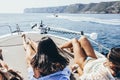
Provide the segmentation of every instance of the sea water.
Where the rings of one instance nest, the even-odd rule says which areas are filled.
[[[10,31],[9,29],[10,27],[12,31],[16,30],[16,24],[18,24],[21,30],[24,31],[32,31],[31,26],[31,24],[40,23],[42,19],[43,23],[49,27],[52,27],[50,26],[57,28],[63,28],[80,32],[80,31],[84,31],[84,33],[89,33],[89,34],[93,33],[93,32],[98,34],[98,38],[95,41],[103,45],[108,48],[116,47],[120,47],[120,14],[58,14],[57,13],[58,17],[56,17],[51,13],[25,13],[21,14],[0,14],[0,35],[6,34],[11,32]],[[50,32],[50,33],[69,38],[79,38],[79,35],[76,36],[76,35],[67,34],[59,33]]]

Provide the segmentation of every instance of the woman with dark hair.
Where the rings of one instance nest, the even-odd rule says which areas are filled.
[[[68,48],[72,48],[74,53],[74,59],[75,65],[78,65],[72,68],[75,69],[78,71],[78,72],[80,76],[80,80],[115,80],[115,76],[116,78],[120,71],[120,48],[112,48],[108,54],[106,59],[106,57],[98,58],[94,51],[92,46],[89,41],[85,36],[82,36],[79,40],[75,39],[73,39],[60,46],[62,50],[63,49]]]
[[[8,66],[3,60],[2,53],[2,49],[0,49],[0,80],[23,80],[23,78],[16,72],[18,71],[15,71],[11,69],[10,70]]]
[[[70,63],[69,62],[68,58],[67,58],[60,54],[60,51],[52,39],[48,37],[45,37],[41,38],[41,39],[37,47],[37,51],[35,47],[36,43],[35,45],[32,40],[28,39],[28,44],[26,41],[26,37],[25,35],[21,36],[23,37],[23,41],[24,47],[27,53],[26,57],[28,66],[29,78],[31,80],[37,80],[35,79],[40,80],[70,80],[70,76],[71,74],[69,68],[66,66]]]

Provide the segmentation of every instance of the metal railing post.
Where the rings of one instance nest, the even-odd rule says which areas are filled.
[[[8,25],[8,26],[10,30],[12,36],[12,30],[11,26]]]

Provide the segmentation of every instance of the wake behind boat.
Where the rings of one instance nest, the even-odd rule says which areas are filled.
[[[21,34],[26,34],[26,36],[37,42],[39,42],[40,39],[44,36],[48,36],[52,38],[55,42],[58,45],[62,44],[67,41],[70,40],[70,39],[63,37],[58,36],[50,34],[45,34],[49,32],[46,31],[52,31],[61,32],[72,33],[77,35],[81,35],[81,33],[79,32],[77,32],[69,30],[63,29],[59,29],[51,27],[52,28],[44,27],[42,26],[41,30],[43,28],[45,29],[45,33],[44,30],[42,33],[38,31],[34,31],[24,32],[19,31],[19,30],[15,33],[11,33],[7,35],[4,35],[0,37],[0,47],[3,51],[3,57],[5,62],[8,63],[9,66],[14,69],[22,73],[20,74],[23,76],[24,80],[28,80],[28,77],[26,77],[28,72],[27,71],[27,67],[25,57],[25,52],[23,46],[22,37],[21,39]],[[105,57],[102,55],[97,51],[95,51],[98,57]],[[73,57],[71,56],[70,59],[71,63],[70,63],[72,66],[73,62]],[[78,75],[75,74],[76,79],[78,79]],[[72,54],[67,54],[69,55],[74,55]],[[41,23],[42,25],[42,22]],[[33,29],[33,26],[32,27]]]

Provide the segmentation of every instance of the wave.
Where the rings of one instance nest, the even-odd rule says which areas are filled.
[[[86,22],[98,23],[103,24],[116,25],[120,25],[120,19],[102,19],[90,17],[83,17],[73,16],[75,17],[69,16],[58,16],[57,18],[65,19],[73,21],[77,21]],[[48,17],[52,18],[56,18],[53,16],[48,16]]]

